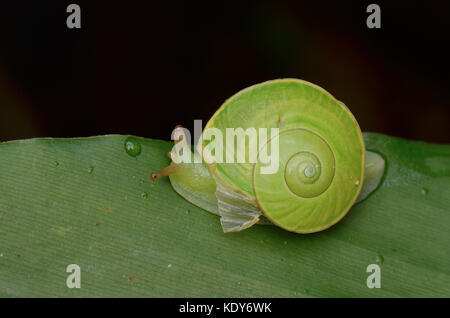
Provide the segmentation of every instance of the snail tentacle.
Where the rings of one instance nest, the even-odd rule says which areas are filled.
[[[175,131],[178,137],[175,141],[175,148],[167,154],[172,160],[171,164],[158,172],[151,173],[150,177],[152,181],[156,181],[162,177],[169,176],[170,181],[172,186],[176,192],[188,201],[205,210],[214,214],[219,215],[216,196],[215,195],[216,185],[207,168],[200,160],[194,160],[200,155],[192,153],[190,146],[187,142],[187,139],[184,130],[181,126],[176,126]],[[190,158],[190,162],[182,162],[183,158]]]

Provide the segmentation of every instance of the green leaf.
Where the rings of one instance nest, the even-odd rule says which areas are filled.
[[[287,232],[274,226],[255,226],[240,233],[224,234],[221,230],[218,217],[190,204],[174,192],[167,177],[153,184],[148,175],[170,163],[165,153],[173,146],[168,142],[138,138],[142,150],[135,158],[126,153],[124,143],[127,136],[107,136],[79,139],[33,139],[0,144],[0,297],[15,297],[228,297],[450,297],[450,146],[416,142],[375,134],[365,134],[366,148],[381,154],[387,161],[387,171],[381,186],[364,201],[356,205],[343,220],[328,230],[314,234],[302,235]],[[377,263],[381,269],[381,288],[369,289],[366,284],[368,264]],[[81,288],[67,288],[68,264],[78,264],[81,269]]]

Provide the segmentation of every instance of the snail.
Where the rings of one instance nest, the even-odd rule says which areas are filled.
[[[168,153],[173,162],[161,171],[150,174],[153,182],[164,176],[169,176],[172,188],[187,200],[205,210],[218,215],[224,232],[238,232],[257,224],[274,224],[286,230],[298,233],[311,233],[325,230],[340,221],[355,203],[363,200],[378,187],[384,173],[385,161],[379,154],[366,150],[360,128],[352,113],[345,105],[319,86],[299,79],[279,79],[265,82],[249,87],[235,94],[222,105],[207,123],[193,153],[187,141],[185,129],[178,125],[174,131],[175,141],[174,150]],[[257,146],[257,160],[238,160],[231,163],[217,160],[218,157],[236,159],[243,152],[245,159],[249,159],[251,135],[246,136],[249,142],[243,144],[232,142],[221,149],[212,147],[235,139],[226,137],[211,137],[211,131],[226,132],[231,128],[246,130],[254,128],[258,137],[264,142]],[[263,171],[269,164],[264,154],[278,150],[275,171],[269,173]],[[182,158],[190,158],[189,163]]]

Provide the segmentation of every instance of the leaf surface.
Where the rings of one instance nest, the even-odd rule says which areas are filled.
[[[170,162],[165,153],[173,146],[168,142],[138,138],[142,148],[139,156],[133,157],[127,154],[124,147],[125,136],[114,135],[76,139],[31,139],[0,144],[0,296],[5,297],[450,297],[450,146],[409,141],[368,132],[365,136],[367,149],[380,153],[387,161],[387,169],[381,186],[364,201],[354,206],[344,219],[326,231],[305,235],[290,233],[274,226],[258,225],[239,233],[223,234],[218,217],[190,204],[173,191],[168,178],[152,183],[149,174],[166,166]],[[381,289],[369,289],[366,284],[368,265],[374,263],[381,267]],[[78,264],[81,269],[81,288],[67,288],[68,264]]]

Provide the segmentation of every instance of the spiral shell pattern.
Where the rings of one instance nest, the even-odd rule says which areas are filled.
[[[256,164],[245,163],[233,164],[225,164],[217,163],[211,171],[214,175],[235,190],[243,192],[250,198],[254,198],[263,215],[273,223],[287,230],[299,233],[309,233],[323,230],[335,224],[345,216],[355,201],[362,187],[364,170],[365,150],[361,131],[354,117],[346,106],[320,87],[304,81],[293,79],[284,79],[262,83],[243,90],[232,97],[220,108],[208,123],[206,128],[213,127],[225,131],[227,127],[252,127],[279,128],[277,136],[271,136],[258,152],[272,149],[274,137],[278,137],[279,153],[278,169],[275,173],[265,174],[261,172],[266,163],[258,157]]]

